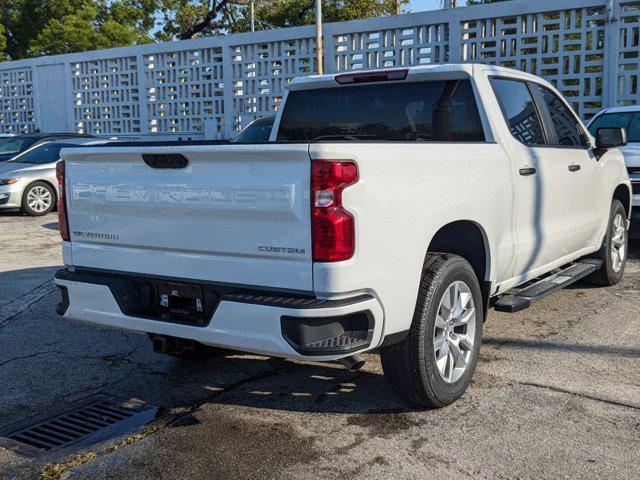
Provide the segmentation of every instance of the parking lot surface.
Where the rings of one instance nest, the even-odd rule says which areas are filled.
[[[25,457],[0,446],[0,478],[49,478],[94,479],[113,478],[269,479],[396,478],[637,478],[640,464],[640,243],[633,243],[624,281],[614,288],[598,289],[579,284],[548,298],[528,310],[512,315],[490,312],[485,329],[480,363],[472,385],[462,399],[444,410],[412,411],[395,397],[384,380],[377,355],[367,355],[366,368],[354,374],[334,365],[305,364],[256,356],[230,353],[206,362],[188,363],[153,353],[147,336],[95,328],[63,321],[53,311],[59,299],[50,279],[62,262],[55,215],[39,218],[0,214],[0,283],[3,289],[0,306],[0,430],[34,415],[53,413],[62,406],[101,391],[125,399],[136,399],[161,408],[158,420],[133,432],[124,432],[81,449],[70,449],[43,456]]]

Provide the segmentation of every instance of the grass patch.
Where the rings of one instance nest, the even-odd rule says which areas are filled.
[[[84,464],[98,457],[98,453],[92,452],[89,452],[78,455],[69,461],[46,465],[40,472],[40,480],[57,480],[67,471]],[[118,443],[110,446],[104,450],[101,454],[108,454],[116,451],[121,448],[139,441],[168,426],[168,423],[157,423],[140,432],[125,438]]]
[[[40,473],[40,480],[57,480],[66,471],[81,465],[97,457],[97,454],[90,452],[78,455],[74,459],[64,462],[47,465]]]

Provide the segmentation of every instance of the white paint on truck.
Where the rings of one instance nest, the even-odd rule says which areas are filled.
[[[156,275],[168,275],[186,279],[312,291],[312,271],[309,198],[310,180],[308,145],[272,146],[230,146],[125,147],[109,150],[91,148],[65,152],[67,179],[67,202],[70,213],[71,252],[74,266]],[[184,169],[154,169],[144,163],[141,153],[180,153],[188,159],[189,165]]]
[[[457,225],[472,226],[481,238],[451,237],[438,248],[451,248],[471,264],[485,298],[474,301],[478,313],[493,296],[600,250],[609,226],[613,199],[631,197],[629,179],[620,150],[597,151],[594,140],[551,84],[531,75],[503,68],[478,65],[447,65],[310,77],[294,80],[276,119],[270,143],[241,145],[169,144],[64,150],[66,193],[70,240],[64,242],[64,256],[69,272],[55,281],[69,293],[64,318],[105,326],[193,340],[203,344],[298,359],[335,360],[397,341],[411,333],[424,267],[435,237]],[[96,272],[140,280],[188,282],[200,288],[219,288],[221,300],[203,326],[128,312],[115,287],[90,276]],[[188,162],[185,168],[152,168],[143,160],[143,155],[180,155]],[[317,325],[328,331],[344,331],[328,338],[314,338]],[[441,406],[460,395],[463,389],[439,403],[417,402]],[[442,330],[456,338],[454,321]],[[464,256],[466,244],[480,250]],[[425,342],[435,342],[431,332],[425,332]]]

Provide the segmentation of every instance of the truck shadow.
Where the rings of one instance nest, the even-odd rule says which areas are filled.
[[[63,320],[54,311],[61,298],[50,282],[59,266],[6,271],[0,271],[0,283],[8,288],[6,303],[0,302],[0,342],[5,346],[0,351],[0,382],[5,393],[0,393],[0,428],[32,415],[49,412],[67,401],[102,392],[126,399],[135,398],[160,407],[183,410],[206,404],[231,404],[260,408],[312,413],[333,412],[339,413],[400,412],[412,411],[392,391],[382,375],[378,354],[366,355],[367,364],[361,372],[351,372],[336,364],[312,364],[229,351],[206,362],[190,362],[155,353],[146,335],[100,328]]]
[[[532,340],[515,339],[495,337],[483,339],[483,345],[521,349],[551,350],[581,353],[606,355],[637,358],[640,357],[640,348],[616,347],[608,345],[586,344],[556,342]]]
[[[367,363],[362,371],[350,372],[335,364],[303,363],[261,356],[229,352],[205,362],[186,362],[155,353],[145,335],[103,329],[62,320],[55,314],[54,309],[59,300],[58,292],[50,291],[30,299],[24,305],[13,308],[17,296],[11,301],[12,307],[5,318],[0,315],[0,343],[5,346],[0,353],[0,379],[4,392],[0,397],[0,426],[43,412],[69,401],[102,391],[125,399],[134,398],[174,411],[197,411],[202,405],[227,405],[262,409],[268,411],[365,415],[398,415],[416,411],[396,396],[383,377],[378,354],[366,354]],[[485,339],[484,343],[522,349],[566,350],[578,359],[581,354],[614,355],[628,357],[640,357],[640,348],[621,348],[598,344],[582,345],[511,339],[497,337]],[[36,284],[35,293],[46,284],[57,267],[0,272],[0,285],[19,285],[28,279]],[[471,386],[470,393],[493,386],[483,384],[483,375],[476,375],[476,382]],[[636,242],[633,255],[639,254]]]
[[[408,405],[395,395],[382,375],[372,370],[379,369],[379,360],[376,354],[367,355],[368,365],[361,371],[351,372],[339,366],[331,364],[321,365],[304,363],[268,357],[258,358],[241,354],[232,354],[200,364],[178,363],[168,369],[167,374],[180,378],[187,370],[192,374],[197,370],[204,369],[211,377],[207,385],[202,385],[209,393],[202,397],[203,403],[233,405],[255,408],[293,412],[358,414],[371,413],[399,413],[419,410]],[[212,370],[226,369],[232,370],[241,369],[248,374],[239,381],[227,383],[216,388],[215,374],[211,375]],[[265,370],[265,363],[269,368]]]

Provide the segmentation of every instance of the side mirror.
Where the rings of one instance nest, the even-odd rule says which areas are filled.
[[[616,127],[605,127],[601,128],[598,128],[596,132],[596,148],[599,150],[607,150],[613,148],[624,146],[628,143],[626,130],[624,128]]]

